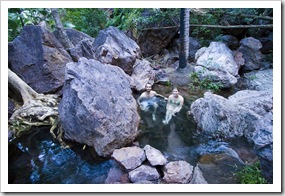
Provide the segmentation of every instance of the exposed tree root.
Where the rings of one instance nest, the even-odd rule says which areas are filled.
[[[54,139],[58,139],[60,143],[65,145],[61,138],[63,133],[60,131],[60,137],[57,137],[54,132],[58,125],[58,106],[60,99],[57,95],[53,95],[47,94],[49,95],[40,94],[36,92],[20,78],[13,72],[9,69],[9,88],[16,93],[21,94],[24,104],[13,113],[9,120],[9,130],[12,130],[14,133],[14,137],[20,137],[24,133],[28,133],[31,129],[31,127],[36,126],[51,126],[50,132]]]

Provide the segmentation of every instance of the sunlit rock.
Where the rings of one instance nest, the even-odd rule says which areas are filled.
[[[158,150],[154,148],[149,145],[146,145],[144,148],[146,155],[146,156],[148,160],[152,166],[161,165],[165,165],[167,162],[167,160],[162,153]]]
[[[175,162],[170,162],[164,166],[164,171],[163,169],[164,175],[163,180],[168,183],[177,183],[184,184],[189,183],[192,178],[193,174],[193,166],[188,163],[185,161],[173,161]]]
[[[195,71],[198,75],[201,80],[208,79],[215,84],[220,84],[224,88],[228,88],[232,86],[237,82],[239,66],[235,61],[233,52],[222,42],[212,42],[208,48],[204,47],[200,49],[196,52],[195,57],[196,66],[194,67]]]
[[[142,149],[138,147],[135,146],[131,147],[126,147],[119,149],[113,151],[112,158],[113,158],[127,169],[130,170],[130,169],[134,169],[141,165],[146,159],[145,153],[143,149]]]

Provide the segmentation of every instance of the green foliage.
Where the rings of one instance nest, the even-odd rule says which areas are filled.
[[[165,85],[170,87],[172,84],[170,81],[166,81]]]
[[[235,174],[238,177],[239,183],[244,184],[267,184],[267,182],[265,178],[261,175],[260,162],[257,162],[251,165],[247,166],[246,166],[240,171]]]
[[[86,8],[60,8],[59,12],[62,22],[65,27],[74,28],[87,34],[95,38],[99,31],[110,26],[114,26],[122,30],[128,30],[132,31],[134,36],[138,37],[139,33],[143,33],[142,29],[157,27],[178,26],[180,10],[179,8],[116,8],[112,9]],[[256,24],[259,20],[254,17],[241,16],[244,14],[260,16],[273,16],[273,8],[224,8],[222,9],[216,8],[214,9],[191,9],[190,18],[190,36],[198,39],[202,46],[208,46],[210,41],[223,34],[223,29],[219,28],[197,27],[191,27],[191,24],[218,25],[233,25]],[[53,29],[54,23],[50,9],[46,8],[8,8],[8,23],[9,41],[12,41],[19,33],[23,26],[30,24],[36,25],[41,21],[46,21]],[[248,29],[248,32],[257,30],[254,29]]]
[[[162,26],[166,26],[179,25],[180,9],[174,8],[165,8],[163,9],[144,9],[144,11],[140,17],[138,19],[139,24],[139,28],[156,27]]]
[[[221,90],[222,86],[222,84],[218,82],[214,82],[210,77],[207,77],[203,79],[200,79],[198,73],[196,72],[194,72],[189,75],[190,77],[191,83],[190,81],[189,87],[191,90],[195,90],[197,88],[202,89],[206,89],[210,90],[217,91]]]
[[[273,12],[272,8],[214,8],[212,9],[191,9],[190,24],[196,24],[213,25],[227,26],[232,25],[246,25],[259,24],[260,20],[254,17],[250,17],[247,15],[256,16],[272,16]],[[224,29],[220,28],[196,27],[191,28],[191,25],[190,26],[191,32],[191,36],[199,39],[202,46],[208,46],[210,41],[214,40],[220,35],[224,34]],[[244,31],[251,35],[260,31],[256,31],[256,28],[250,28]]]
[[[8,11],[8,40],[11,41],[17,36],[18,36],[23,27],[30,24],[36,25],[40,23],[41,21],[45,21],[50,25],[54,24],[50,9],[42,8],[9,8]]]
[[[107,22],[106,27],[113,26],[114,26],[122,30],[131,30],[135,29],[138,21],[138,19],[141,14],[141,12],[144,10],[141,8],[137,9],[131,8],[114,8],[114,10],[111,16],[109,21]]]
[[[190,20],[191,37],[192,36],[198,38],[200,43],[201,43],[201,46],[208,46],[211,40],[214,40],[214,38],[221,34],[222,34],[222,30],[218,28],[197,27],[195,27],[191,29],[191,24],[199,24],[214,25],[218,25],[220,22],[221,21],[220,16],[219,14],[212,14],[209,12],[204,12],[200,13],[194,13],[196,14],[191,13]]]
[[[64,26],[67,27],[73,27],[77,30],[85,33],[91,36],[92,37],[96,37],[99,31],[105,28],[106,27],[107,19],[107,14],[104,10],[96,8],[67,8],[69,9],[65,9],[65,15],[61,18]]]
[[[203,89],[207,89],[211,90],[216,91],[220,90],[222,88],[222,84],[218,82],[216,83],[215,83],[208,77],[204,78],[206,79],[201,80],[201,84],[200,84]]]
[[[110,26],[114,26],[122,30],[129,30],[133,32],[134,37],[138,37],[138,32],[144,28],[148,28],[171,25],[175,25],[179,24],[179,9],[158,9],[160,8],[155,9],[151,9],[137,8],[138,9],[130,8],[115,8],[111,16],[110,15],[110,20],[107,22],[106,27]]]

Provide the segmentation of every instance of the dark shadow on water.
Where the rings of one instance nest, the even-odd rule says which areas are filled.
[[[139,126],[140,134],[137,139],[141,148],[148,144],[161,151],[169,161],[184,160],[195,166],[199,163],[206,179],[210,183],[217,184],[236,183],[235,179],[228,180],[232,176],[233,166],[238,161],[235,157],[235,152],[243,156],[238,157],[243,161],[253,162],[256,158],[254,152],[250,152],[248,149],[252,150],[252,146],[248,146],[239,139],[234,142],[213,140],[203,133],[198,133],[196,124],[192,117],[187,114],[190,108],[191,103],[201,95],[190,92],[191,99],[185,96],[185,102],[181,111],[166,125],[162,123],[166,112],[166,101],[163,99],[158,99],[158,108],[156,112],[156,120],[152,118],[152,111],[139,111],[141,118]],[[118,167],[118,163],[111,159],[106,159],[98,156],[92,147],[87,147],[83,150],[83,145],[69,141],[68,144],[72,147],[64,149],[50,134],[48,127],[41,127],[32,130],[30,134],[25,135],[9,144],[9,162],[8,166],[9,174],[8,184],[104,184],[108,174],[111,168]],[[218,164],[212,164],[222,159]],[[184,89],[181,89],[182,94]]]
[[[95,157],[92,149],[87,147],[83,151],[83,146],[76,143],[71,143],[71,148],[64,149],[57,141],[53,140],[48,128],[34,129],[33,133],[28,135],[23,136],[18,140],[16,140],[9,144],[9,183],[18,184],[93,184],[104,183],[110,168],[116,164],[113,160],[109,160]]]

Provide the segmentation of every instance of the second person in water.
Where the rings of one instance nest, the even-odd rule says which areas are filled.
[[[167,125],[172,118],[172,116],[176,116],[174,115],[181,110],[184,103],[184,99],[180,94],[179,96],[179,92],[177,88],[174,88],[171,95],[168,97],[168,101],[166,107],[166,114],[165,118],[162,122]]]

